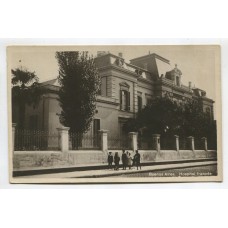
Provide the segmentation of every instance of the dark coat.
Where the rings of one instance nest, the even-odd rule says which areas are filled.
[[[108,163],[112,163],[113,161],[113,155],[108,155]]]
[[[136,153],[134,156],[134,162],[136,163],[140,163],[140,161],[141,157],[139,153]]]
[[[115,156],[114,158],[114,162],[115,164],[119,164],[120,158],[119,156]]]
[[[128,154],[124,153],[122,155],[122,162],[123,164],[127,164],[127,159],[128,161],[127,155]]]

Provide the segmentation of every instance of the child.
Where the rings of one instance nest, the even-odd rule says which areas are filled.
[[[113,157],[112,152],[109,152],[108,159],[108,168],[111,169],[112,169]]]
[[[119,170],[119,166],[120,158],[118,154],[118,152],[115,152],[114,160],[115,166],[114,170]]]
[[[134,156],[134,162],[137,168],[138,171],[138,167],[139,167],[141,171],[141,166],[140,161],[141,157],[138,151],[139,150],[136,150],[136,154]]]

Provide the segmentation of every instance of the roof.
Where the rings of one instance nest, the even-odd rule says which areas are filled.
[[[132,59],[129,61],[133,61],[146,58],[150,57],[154,57],[159,59],[165,62],[170,63],[170,61],[169,60],[164,58],[161,56],[155,53],[151,53],[153,54],[150,54],[139,57]]]
[[[59,82],[58,81],[57,77],[43,82],[41,83],[40,84],[44,86],[45,85],[51,85],[56,86],[60,86]]]

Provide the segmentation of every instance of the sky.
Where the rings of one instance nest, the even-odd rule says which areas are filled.
[[[118,55],[119,52],[123,53],[123,57],[127,63],[131,59],[149,54],[150,53],[155,53],[169,60],[172,69],[177,63],[177,67],[182,71],[182,84],[188,86],[188,82],[191,81],[193,86],[197,87],[206,91],[208,97],[216,101],[216,92],[215,85],[219,80],[219,65],[217,62],[220,57],[219,46],[212,46],[206,45],[202,46],[198,45],[181,45],[177,46],[173,45],[147,46],[140,45],[132,46],[122,46],[118,45],[114,46],[98,46],[92,45],[94,46],[16,46],[8,47],[7,60],[8,58],[8,69],[10,69],[22,66],[31,71],[35,71],[41,82],[57,77],[58,73],[58,65],[55,56],[56,51],[89,51],[89,53],[95,57],[97,55],[97,51],[108,51],[111,53]]]

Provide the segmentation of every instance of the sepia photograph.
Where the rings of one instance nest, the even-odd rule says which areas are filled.
[[[219,45],[91,45],[84,46],[7,46],[8,98],[9,108],[8,112],[9,146],[9,171],[11,183],[134,183],[159,182],[201,182],[222,181],[221,102],[221,51]]]

